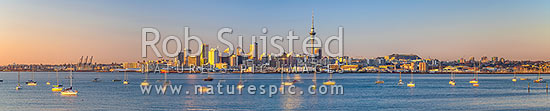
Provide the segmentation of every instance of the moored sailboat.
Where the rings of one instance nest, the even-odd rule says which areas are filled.
[[[411,80],[407,85],[407,87],[415,87],[414,79],[413,78],[413,73],[411,69]]]
[[[97,76],[95,76],[97,77],[93,79],[92,82],[101,82],[99,75],[99,73],[96,73]]]
[[[18,72],[18,78],[17,85],[15,89],[18,90],[22,89],[21,88],[20,83],[20,72]]]
[[[239,81],[237,85],[237,88],[240,89],[244,88],[243,81],[242,80],[243,68],[242,67],[244,66],[240,65],[241,66],[240,73]],[[281,76],[281,82],[282,80],[282,74]]]
[[[451,86],[455,86],[456,85],[455,76],[453,73],[452,71],[450,75],[451,75],[451,81],[450,79],[449,83]]]
[[[32,72],[32,79],[29,80],[25,83],[29,86],[36,86],[37,84],[36,80],[35,82],[34,79],[34,72]]]
[[[148,86],[149,84],[147,80],[148,80],[148,72],[145,72],[145,80],[143,82],[142,81],[140,85],[143,86]]]
[[[164,72],[164,80],[162,89],[165,90],[166,90],[169,85],[171,85],[171,82],[167,80],[167,73],[169,72]]]
[[[474,65],[474,78],[468,82],[474,85],[472,86],[477,86],[475,87],[479,86],[478,81],[478,76],[477,72],[478,74],[477,66]]]
[[[327,81],[323,82],[323,85],[335,85],[335,81],[332,80],[333,73],[329,73],[329,79]]]
[[[125,85],[129,84],[128,79],[127,72],[125,70],[124,74],[124,78],[123,83]]]
[[[59,82],[59,77],[58,70],[56,70],[56,85],[52,85],[52,89],[50,89],[54,92],[57,92],[63,90],[63,84],[62,86]]]
[[[46,85],[50,85],[51,84],[50,81],[50,75],[51,74],[47,73],[47,77],[48,81],[47,80]]]
[[[398,86],[402,85],[406,84],[402,81],[402,75],[401,77],[402,72],[399,72],[399,80],[397,85],[400,85]]]
[[[73,89],[73,74],[71,69],[70,74],[70,87],[65,89],[61,91],[61,95],[77,95],[78,93],[78,91]]]
[[[282,83],[284,84],[282,85],[289,86],[294,84],[294,82],[291,82],[290,79],[290,68],[288,72],[287,71],[286,81]]]
[[[517,81],[516,76],[516,71],[514,71],[514,76],[512,80],[514,82],[516,82]]]
[[[541,71],[539,68],[539,72],[537,76],[537,79],[532,82],[537,83],[542,83],[546,82],[546,80],[545,82],[541,76]]]
[[[331,71],[329,67],[328,71],[329,77],[327,80],[328,81],[323,82],[324,85],[335,85],[335,81],[332,80],[333,74],[332,69]]]
[[[380,73],[378,71],[377,76],[377,82],[376,80],[375,84],[383,84],[385,82],[382,80],[380,80]]]

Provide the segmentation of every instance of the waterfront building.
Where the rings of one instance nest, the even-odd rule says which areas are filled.
[[[465,59],[463,58],[461,58],[457,61],[460,63],[466,63]]]
[[[315,52],[314,52],[316,59],[322,59],[323,58],[322,53],[322,49],[319,48],[315,48]]]
[[[495,63],[498,62],[499,58],[498,60],[498,57],[492,57],[491,62]]]
[[[199,66],[200,64],[200,60],[201,62],[200,57],[194,56],[189,56],[188,59],[188,66]]]
[[[468,62],[471,63],[475,63],[475,56],[474,58],[473,56],[469,58]]]
[[[188,54],[192,51],[189,49],[183,49],[183,51],[179,52],[177,56],[177,59],[176,59],[179,64],[179,65],[184,66],[186,66],[188,63],[187,59],[189,55]]]
[[[218,52],[217,48],[213,48],[211,49],[210,50],[208,56],[208,61],[209,65],[212,65],[213,66],[217,63],[219,63],[219,58],[220,60],[219,54],[219,50]]]
[[[122,66],[124,69],[130,69],[141,68],[141,65],[138,63],[131,62],[133,63],[125,62],[127,63],[123,63]]]
[[[482,56],[480,62],[484,63],[488,63],[489,61],[487,56],[483,56],[483,58]]]
[[[205,44],[202,45],[200,51],[201,49],[200,58],[200,62],[199,64],[200,66],[205,65],[208,63],[208,57],[209,45]]]
[[[419,71],[424,72],[428,71],[428,68],[426,63],[424,62],[420,62],[418,68],[419,66]]]

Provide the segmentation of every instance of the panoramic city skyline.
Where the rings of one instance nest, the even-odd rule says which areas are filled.
[[[158,3],[142,1],[132,4],[97,1],[66,1],[62,3],[51,3],[47,1],[6,1],[0,5],[0,11],[5,17],[0,17],[0,66],[14,63],[29,64],[45,64],[76,63],[81,56],[94,56],[97,63],[128,62],[141,61],[141,27],[155,27],[162,33],[161,37],[173,35],[183,38],[183,27],[187,26],[191,28],[191,34],[199,36],[203,42],[213,47],[220,46],[220,50],[227,48],[216,39],[216,32],[223,27],[233,27],[233,33],[227,37],[236,42],[237,35],[244,35],[244,49],[248,49],[252,35],[262,35],[261,29],[265,27],[269,30],[266,35],[270,37],[277,35],[286,36],[288,31],[292,30],[301,38],[295,42],[295,50],[301,51],[301,41],[308,37],[311,24],[311,11],[314,10],[316,18],[315,23],[317,35],[323,40],[332,35],[337,35],[338,26],[345,27],[344,48],[346,56],[370,58],[385,56],[393,53],[416,54],[424,58],[431,58],[443,60],[456,60],[463,58],[487,56],[491,57],[495,56],[511,60],[549,60],[550,52],[546,51],[550,45],[545,43],[550,40],[550,7],[546,6],[550,1],[540,1],[527,2],[513,1],[406,1],[395,3],[388,1],[358,1],[345,3],[333,1],[289,1],[273,3],[268,2],[216,1],[200,1],[189,3],[182,1],[174,1]],[[154,60],[159,58],[153,57],[146,59]],[[288,41],[280,43],[284,46]],[[339,8],[326,8],[334,6]]]

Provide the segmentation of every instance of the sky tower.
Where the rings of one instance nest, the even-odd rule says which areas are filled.
[[[310,58],[314,70],[313,73],[314,71],[314,76],[312,81],[314,84],[313,88],[315,89],[316,87],[316,61],[314,60],[315,56],[314,51],[315,50],[314,45],[314,37],[316,33],[314,30],[314,13],[312,9],[312,24],[310,33],[309,33],[311,38],[310,39],[312,47],[311,51],[311,55],[312,55]]]
[[[310,39],[311,45],[311,53],[312,57],[311,55],[312,61],[315,56],[314,51],[315,50],[314,43],[314,39],[316,32],[314,30],[314,13],[312,10],[312,22],[311,31],[309,33],[310,37],[311,41]]]

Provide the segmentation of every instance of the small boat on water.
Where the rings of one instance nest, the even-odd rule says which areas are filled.
[[[239,82],[237,86],[238,89],[240,89],[244,88],[244,86],[242,82]]]
[[[293,82],[283,82],[282,85],[288,86],[293,85]]]
[[[57,84],[56,85],[52,85],[52,87],[51,91],[53,92],[57,92],[63,90],[63,85],[59,84],[59,75],[57,69],[56,71],[56,80]]]
[[[119,79],[114,79],[111,81],[115,82],[122,81]]]
[[[479,83],[478,79],[477,68],[477,66],[474,66],[474,78],[468,82],[474,85],[472,86],[479,86],[478,81]]]
[[[455,77],[454,73],[451,72],[451,81],[450,79],[449,83],[451,86],[455,86],[456,84]]]
[[[203,79],[203,81],[213,81],[214,78],[210,77],[206,77],[208,78]]]
[[[323,85],[335,85],[335,82],[331,80],[326,80],[328,81],[323,82]]]
[[[78,91],[73,89],[72,85],[73,81],[73,75],[71,70],[70,72],[70,79],[71,77],[70,82],[70,87],[65,89],[61,91],[61,95],[77,95],[78,93]]]
[[[332,75],[333,77],[332,73],[333,74],[330,70],[329,73],[329,79],[327,81],[323,82],[323,85],[335,85],[335,81],[332,80]]]
[[[520,80],[530,80],[527,78],[520,78]]]
[[[539,72],[537,76],[538,79],[537,79],[532,82],[537,83],[545,83],[546,81],[545,82],[541,76],[541,72],[539,69]]]
[[[171,85],[171,81],[167,80],[167,72],[165,72],[164,75],[164,80],[162,89],[165,91],[168,86]]]
[[[128,80],[126,79],[128,79],[127,74],[127,72],[124,72],[124,77],[123,84],[125,85],[129,84]]]
[[[400,71],[399,73],[399,80],[397,85],[399,85],[400,86],[405,84],[402,80],[401,76],[402,78],[401,73]]]
[[[477,84],[478,82],[479,81],[475,78],[471,80],[468,82],[472,84]]]
[[[289,75],[290,71],[287,73],[287,81],[283,82],[282,84],[286,86],[289,86],[294,84],[294,82],[291,82],[290,79]]]
[[[77,90],[73,90],[72,87],[70,87],[61,91],[61,95],[77,95],[78,93],[78,91]]]
[[[29,86],[36,86],[37,84],[36,80],[35,82],[34,79],[34,72],[32,72],[32,79],[29,80],[25,83]]]
[[[377,78],[377,82],[376,80],[375,84],[383,84],[385,82],[382,80],[380,80],[380,73],[378,73]]]
[[[449,83],[451,86],[455,86],[456,84],[456,82],[454,80],[450,80]]]
[[[536,80],[534,80],[534,83],[545,83],[546,81],[542,79],[544,78],[539,78]]]
[[[63,85],[53,85],[51,90],[53,91],[51,92],[56,92],[64,90],[63,89]]]
[[[412,87],[410,88],[415,87],[414,79],[413,78],[413,73],[411,69],[411,80],[407,85],[407,87]]]
[[[142,81],[140,85],[143,86],[147,86],[150,84],[147,82],[148,78],[148,72],[146,72],[145,75],[145,80],[143,82]]]
[[[200,92],[203,93],[210,91],[211,89],[207,87],[203,86],[200,87]]]
[[[99,73],[97,73],[97,77],[92,80],[92,82],[101,82],[100,78],[99,77]]]
[[[415,82],[414,84],[411,80],[411,82],[407,84],[407,87],[415,87]]]
[[[167,87],[172,84],[171,83],[171,82],[167,80],[166,79],[163,83],[162,88],[162,90],[166,91]]]
[[[513,82],[517,82],[516,73],[514,70],[514,76],[512,80]]]
[[[99,82],[102,81],[98,78],[95,78],[91,81],[94,82]]]
[[[18,78],[17,85],[15,89],[18,90],[22,89],[21,88],[20,83],[20,72],[18,72]]]
[[[207,74],[207,78],[203,79],[203,81],[213,81],[214,78],[210,77],[210,73],[206,72],[200,72],[202,73],[206,73]],[[207,69],[207,71],[208,71],[208,70]]]
[[[4,82],[3,81],[3,79],[0,79],[0,83]]]
[[[374,83],[377,84],[383,84],[384,82],[385,81],[378,80]]]
[[[144,79],[143,83],[142,81],[140,85],[143,86],[148,86],[149,84],[146,79],[145,81]]]
[[[32,80],[29,80],[25,83],[29,86],[36,86],[37,84],[37,82]]]
[[[281,82],[282,80],[281,85],[286,86],[294,85],[292,84],[295,83],[290,81],[290,76],[289,75],[291,71],[290,72],[291,67],[290,69],[291,66],[289,65],[287,74],[286,75],[286,80],[287,81],[283,80],[284,71],[282,69],[281,72]],[[315,74],[314,76],[314,81],[315,79]]]
[[[51,74],[47,73],[47,77],[48,81],[47,80],[46,85],[50,85],[51,84],[50,81],[50,75]]]
[[[240,89],[244,88],[244,86],[242,78],[243,70],[242,71],[243,67],[242,65],[240,67],[242,68],[240,70],[239,81],[237,85],[237,88]],[[282,74],[281,76],[281,82],[282,80]]]

